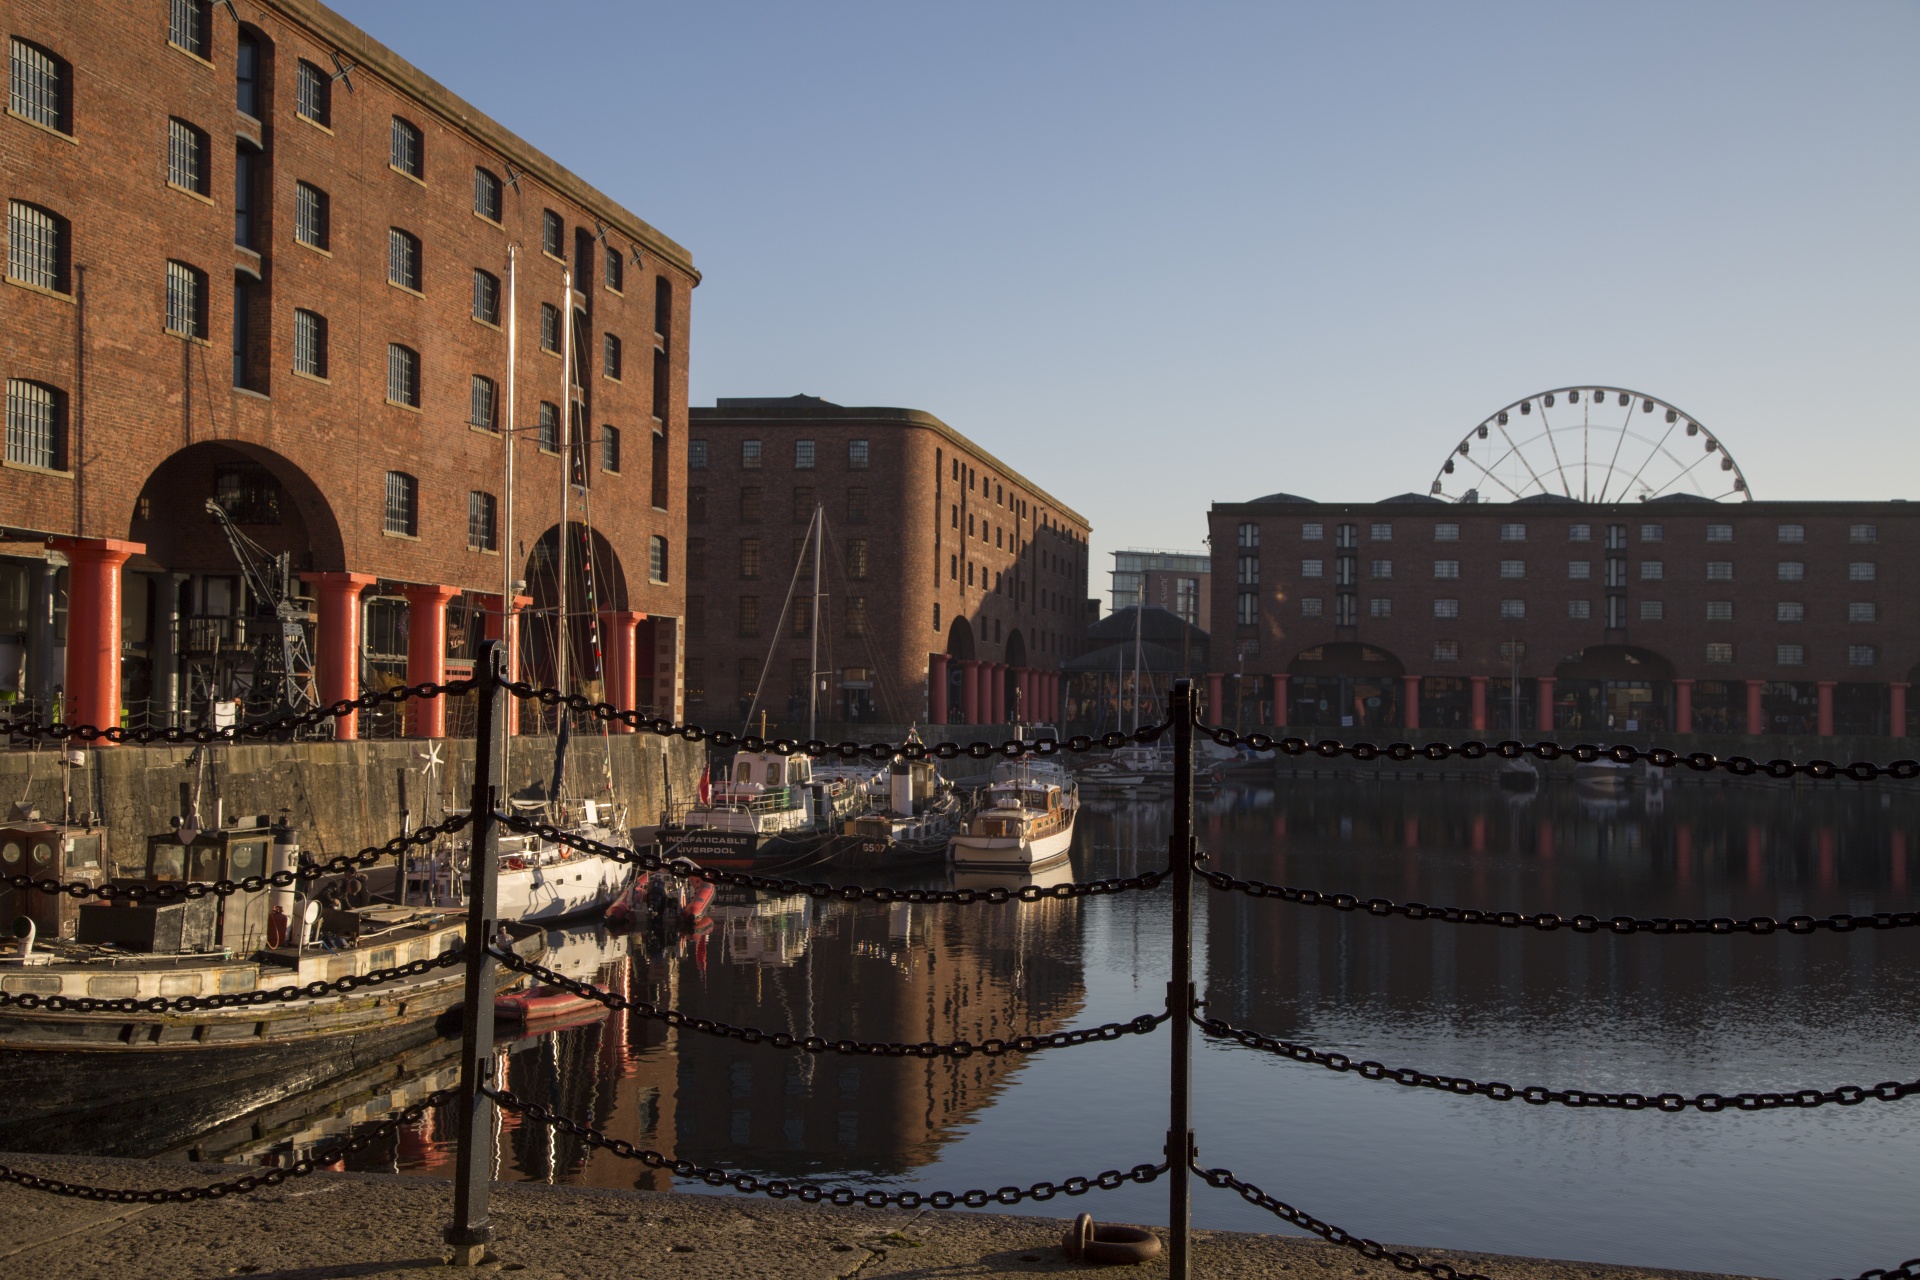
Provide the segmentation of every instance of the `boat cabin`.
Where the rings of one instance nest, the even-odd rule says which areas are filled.
[[[812,759],[804,755],[786,756],[775,753],[742,753],[734,758],[723,777],[723,784],[738,794],[755,794],[810,783],[812,779]]]
[[[28,875],[34,879],[84,883],[97,888],[106,882],[104,830],[94,826],[42,822],[38,811],[16,808],[12,816],[0,823],[0,876]],[[73,939],[77,928],[80,900],[61,893],[47,893],[37,889],[20,889],[0,886],[0,925],[10,926],[21,917],[32,921],[37,936],[46,939]]]
[[[228,951],[242,955],[268,945],[269,890],[264,888],[188,900],[148,903],[91,903],[80,906],[76,941],[154,952]],[[188,830],[192,840],[183,844],[181,829],[148,836],[144,852],[116,858],[111,881],[118,886],[202,883],[267,875],[274,832],[267,815],[254,815],[209,830]]]

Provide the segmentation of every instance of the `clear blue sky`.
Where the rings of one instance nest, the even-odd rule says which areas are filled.
[[[1369,500],[1426,486],[1453,443],[1490,411],[1532,391],[1593,380],[1664,396],[1723,437],[1761,498],[1920,498],[1920,254],[1919,7],[1909,3],[1316,4],[777,4],[334,0],[343,14],[691,249],[706,281],[693,297],[692,399],[809,392],[846,404],[917,406],[941,416],[1094,521],[1096,593],[1118,546],[1200,547],[1207,505],[1283,489],[1322,499]]]

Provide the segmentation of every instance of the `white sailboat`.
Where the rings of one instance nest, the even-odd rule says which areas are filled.
[[[1068,860],[1079,806],[1078,790],[1071,774],[1055,761],[1023,758],[997,764],[976,808],[949,841],[949,859],[954,869],[1008,872],[1034,872]]]

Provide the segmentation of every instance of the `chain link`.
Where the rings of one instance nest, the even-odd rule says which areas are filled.
[[[172,745],[204,744],[266,738],[282,732],[328,723],[342,716],[404,703],[413,699],[462,696],[476,689],[476,679],[466,678],[441,683],[425,682],[364,693],[355,698],[341,700],[322,708],[219,728],[204,726],[189,728],[171,727],[130,729],[118,726],[71,725],[58,722],[44,724],[35,716],[0,720],[0,735],[65,742],[149,745],[156,743]]]
[[[1912,1258],[1891,1269],[1876,1268],[1870,1269],[1860,1274],[1855,1280],[1920,1280],[1920,1258]]]
[[[352,855],[337,855],[323,863],[305,863],[299,868],[229,880],[95,886],[84,882],[63,882],[50,878],[37,879],[24,875],[0,876],[0,886],[112,903],[168,902],[259,891],[271,887],[291,887],[302,878],[347,873],[404,855],[409,848],[428,846],[442,836],[454,834],[470,825],[471,815],[461,814],[394,838],[381,845],[367,847]]]
[[[41,1010],[56,1013],[121,1013],[126,1014],[210,1011],[285,1003],[347,993],[464,964],[464,949],[455,949],[435,957],[331,980],[207,996],[151,997],[72,997],[24,992],[0,992],[0,1007],[12,1007],[30,1011]]]
[[[1490,1280],[1485,1275],[1473,1271],[1461,1271],[1446,1263],[1426,1261],[1414,1253],[1390,1249],[1376,1241],[1355,1235],[1337,1226],[1327,1223],[1272,1196],[1257,1186],[1237,1178],[1230,1170],[1203,1168],[1196,1160],[1191,1162],[1192,1171],[1214,1188],[1234,1190],[1247,1202],[1264,1209],[1287,1222],[1339,1246],[1353,1250],[1370,1260],[1388,1262],[1401,1271],[1425,1274],[1437,1280]]]
[[[1851,1106],[1868,1101],[1896,1102],[1920,1092],[1920,1082],[1885,1082],[1869,1087],[1846,1085],[1827,1090],[1807,1088],[1783,1092],[1703,1093],[1691,1096],[1670,1092],[1651,1095],[1631,1092],[1607,1093],[1584,1090],[1556,1090],[1537,1085],[1523,1087],[1434,1074],[1407,1067],[1393,1068],[1373,1060],[1356,1060],[1336,1052],[1328,1052],[1231,1025],[1222,1019],[1194,1016],[1194,1022],[1206,1035],[1341,1073],[1356,1073],[1363,1079],[1436,1090],[1460,1096],[1479,1096],[1502,1102],[1516,1099],[1535,1105],[1556,1104],[1569,1107],[1678,1113],[1693,1109],[1706,1113],[1812,1108],[1827,1104]]]
[[[677,1177],[777,1199],[793,1198],[805,1203],[826,1203],[842,1207],[856,1206],[948,1209],[958,1205],[979,1208],[994,1204],[1015,1205],[1025,1201],[1047,1201],[1058,1195],[1079,1196],[1093,1189],[1114,1190],[1128,1183],[1150,1184],[1166,1172],[1167,1165],[1135,1165],[1130,1171],[1108,1170],[1092,1177],[1075,1177],[1056,1182],[1039,1182],[1027,1187],[1006,1186],[993,1191],[975,1189],[962,1192],[883,1191],[821,1186],[812,1182],[766,1179],[705,1167],[612,1137],[540,1105],[519,1100],[511,1092],[489,1089],[482,1090],[504,1109],[563,1132],[624,1159],[637,1160],[648,1167],[667,1170]]]
[[[1493,756],[1507,761],[1529,756],[1545,761],[1569,758],[1581,763],[1608,760],[1624,764],[1644,762],[1663,769],[1683,767],[1699,773],[1723,770],[1741,778],[1760,775],[1779,780],[1800,776],[1823,780],[1841,778],[1864,782],[1883,778],[1910,780],[1920,778],[1920,760],[1902,759],[1886,764],[1858,761],[1843,765],[1825,759],[1760,761],[1744,756],[1724,757],[1701,751],[1686,753],[1667,747],[1640,748],[1625,744],[1609,746],[1585,743],[1567,746],[1548,741],[1529,744],[1511,738],[1490,744],[1476,739],[1458,744],[1433,741],[1418,746],[1401,740],[1383,746],[1369,742],[1347,743],[1332,739],[1313,741],[1298,737],[1277,738],[1259,733],[1244,735],[1228,728],[1201,724],[1199,730],[1221,746],[1248,748],[1257,752],[1301,756],[1311,754],[1323,758],[1350,757],[1358,761],[1435,762],[1456,758],[1478,760]]]
[[[949,1042],[876,1042],[795,1035],[788,1031],[769,1032],[755,1027],[734,1025],[628,997],[570,977],[496,947],[488,951],[503,966],[618,1011],[630,1011],[650,1020],[720,1038],[818,1054],[831,1053],[849,1056],[960,1060],[979,1054],[990,1057],[1118,1040],[1129,1034],[1147,1035],[1170,1016],[1143,1014],[1124,1022],[1109,1022],[1095,1027],[1005,1038],[990,1038],[977,1044],[965,1039]]]
[[[1359,911],[1377,917],[1399,916],[1412,920],[1554,931],[1564,928],[1583,934],[1731,935],[1812,934],[1823,931],[1838,933],[1920,926],[1920,912],[1906,911],[1859,915],[1840,913],[1822,917],[1795,915],[1784,919],[1762,916],[1739,919],[1728,917],[1690,918],[1572,915],[1436,906],[1417,902],[1399,903],[1383,898],[1360,898],[1352,894],[1276,885],[1255,879],[1242,879],[1204,867],[1205,855],[1195,855],[1195,874],[1217,890],[1349,912]]]
[[[189,1203],[205,1199],[217,1200],[280,1185],[290,1179],[307,1176],[367,1148],[404,1127],[418,1122],[430,1109],[456,1099],[455,1089],[443,1089],[424,1096],[398,1113],[362,1131],[316,1148],[312,1154],[299,1157],[286,1167],[265,1169],[220,1183],[165,1189],[126,1189],[77,1184],[0,1164],[0,1181],[60,1196],[110,1203]]]
[[[995,886],[978,890],[855,886],[803,881],[702,867],[687,858],[666,859],[650,849],[635,849],[602,843],[554,825],[499,811],[494,816],[501,825],[516,833],[533,834],[579,851],[686,878],[782,894],[802,894],[821,900],[958,905],[999,904],[1099,896],[1158,887],[1170,873],[1159,869],[1130,877],[1053,885]]]

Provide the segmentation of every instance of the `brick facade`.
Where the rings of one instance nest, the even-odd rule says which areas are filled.
[[[685,250],[312,0],[247,4],[239,23],[225,5],[186,4],[207,37],[198,54],[171,43],[169,0],[79,4],[24,0],[8,7],[8,35],[56,55],[67,73],[72,111],[60,131],[11,113],[0,119],[0,178],[8,197],[53,212],[67,227],[69,277],[52,293],[13,281],[0,287],[0,368],[7,379],[51,386],[65,403],[65,437],[50,468],[0,466],[0,525],[14,555],[0,598],[25,607],[0,613],[0,690],[22,683],[6,666],[61,609],[66,574],[47,583],[42,539],[59,535],[140,543],[125,568],[127,696],[159,699],[168,685],[174,611],[209,612],[203,578],[235,574],[234,559],[204,503],[222,493],[247,534],[272,552],[288,550],[311,592],[319,573],[368,575],[367,597],[422,606],[409,585],[456,587],[454,658],[487,626],[474,610],[497,608],[505,576],[499,551],[469,549],[470,493],[491,494],[502,519],[509,250],[516,247],[515,542],[506,550],[539,610],[553,606],[536,548],[559,519],[561,459],[537,441],[540,402],[562,401],[562,361],[542,345],[542,305],[564,312],[562,272],[576,270],[572,306],[581,326],[575,413],[587,432],[590,503],[576,496],[571,519],[594,527],[597,610],[641,615],[636,698],[662,706],[672,700],[682,602],[688,301],[699,279]],[[169,261],[204,274],[204,332],[188,337],[167,330]],[[170,183],[170,119],[205,138],[205,183]],[[325,318],[325,366],[296,372],[296,309]],[[297,183],[325,194],[325,235],[317,246],[296,239]],[[420,246],[418,288],[390,283],[390,240],[396,227]],[[411,531],[389,528],[388,472],[411,477],[418,500]],[[417,396],[390,397],[390,346],[417,353]],[[419,131],[420,177],[390,163],[397,119]],[[42,696],[61,676],[58,653],[40,653],[23,692]],[[476,319],[476,270],[500,281],[499,316]],[[317,121],[298,102],[303,62],[330,100]],[[472,424],[475,374],[495,382],[494,420]],[[255,50],[254,115],[243,111],[242,41]],[[619,431],[618,471],[602,468],[606,426]],[[500,180],[497,211],[480,195],[478,169]],[[560,223],[559,255],[546,252],[549,216]],[[245,200],[235,182],[243,162],[256,172]],[[619,339],[619,368],[606,367],[606,335]],[[656,546],[665,551],[665,575],[649,573]],[[240,244],[240,205],[249,209],[248,243]]]
[[[720,722],[743,714],[766,668],[759,704],[772,724],[804,727],[811,631],[801,602],[781,620],[816,503],[825,507],[828,557],[822,562],[821,671],[828,672],[820,718],[924,723],[945,707],[947,722],[963,722],[969,712],[999,723],[1013,712],[1016,688],[1028,720],[1055,714],[1059,664],[1083,643],[1089,525],[1083,518],[929,413],[894,408],[845,408],[809,396],[781,399],[726,399],[689,411],[694,452],[689,473],[689,702]],[[810,567],[795,596],[811,598]]]
[[[1503,504],[1449,504],[1416,496],[1373,504],[1321,504],[1283,494],[1249,503],[1215,504],[1209,515],[1214,581],[1213,670],[1231,673],[1244,653],[1243,715],[1269,723],[1505,731],[1630,730],[1907,734],[1907,690],[1920,660],[1920,608],[1903,589],[1920,542],[1920,508],[1901,502],[1712,502],[1691,499],[1604,505],[1538,498]]]

